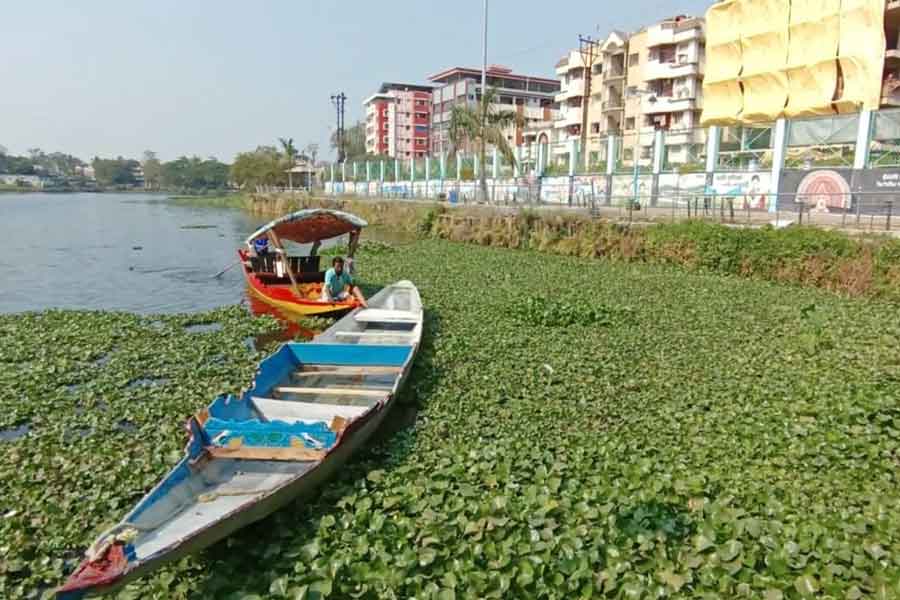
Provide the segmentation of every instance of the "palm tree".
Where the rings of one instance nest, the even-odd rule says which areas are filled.
[[[296,158],[298,151],[293,141],[293,138],[279,138],[279,141],[282,147],[284,155],[286,159],[289,179],[289,189],[292,189],[292,173],[291,171],[294,167]]]
[[[499,110],[495,102],[496,90],[489,88],[483,91],[480,104],[473,107],[466,105],[454,106],[451,113],[449,132],[452,157],[465,144],[478,145],[480,156],[480,177],[481,200],[485,201],[488,196],[486,178],[486,149],[488,144],[493,145],[504,159],[511,164],[516,165],[515,153],[505,135],[505,130],[513,126],[522,126],[524,121],[520,115],[513,111]]]

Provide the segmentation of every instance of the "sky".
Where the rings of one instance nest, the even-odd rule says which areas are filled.
[[[165,161],[184,155],[212,156],[229,163],[238,152],[276,143],[279,137],[293,138],[298,148],[318,142],[322,159],[333,156],[328,139],[335,126],[335,111],[329,96],[342,90],[347,96],[347,125],[364,116],[362,101],[386,81],[425,83],[428,76],[452,66],[481,67],[482,0],[257,0],[253,2],[233,0],[34,0],[5,3],[0,26],[0,144],[13,154],[23,154],[30,148],[65,152],[89,161],[93,156],[138,158],[146,150],[153,150]],[[612,29],[630,31],[675,14],[703,15],[712,0],[490,0],[488,60],[526,74],[554,77],[554,64],[570,49],[577,46],[578,34],[602,37]]]

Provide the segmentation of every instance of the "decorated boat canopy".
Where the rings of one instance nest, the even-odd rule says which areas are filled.
[[[269,237],[272,232],[280,240],[289,240],[301,244],[312,243],[329,239],[356,232],[368,225],[366,221],[352,214],[340,211],[325,209],[305,209],[280,217],[257,230],[246,241],[247,245],[252,245],[257,238]]]

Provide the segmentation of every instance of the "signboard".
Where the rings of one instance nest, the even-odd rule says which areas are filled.
[[[686,204],[690,198],[705,194],[706,187],[706,173],[688,173],[684,174],[664,173],[659,176],[658,205]]]
[[[770,188],[771,176],[770,172],[731,172],[729,173],[717,173],[713,175],[712,189],[708,192],[720,198],[729,198],[735,200],[734,207],[743,210],[767,210],[773,208],[773,201],[768,192]]]

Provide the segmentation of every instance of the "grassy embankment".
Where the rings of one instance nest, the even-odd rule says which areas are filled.
[[[120,597],[213,598],[652,598],[892,598],[900,596],[900,411],[900,327],[894,305],[789,285],[625,260],[606,261],[429,240],[364,257],[366,283],[379,285],[405,277],[418,283],[428,310],[426,341],[402,400],[420,406],[418,424],[361,454],[312,503],[292,505],[258,525],[129,588]],[[272,325],[234,308],[204,315],[153,319],[117,314],[56,312],[0,318],[0,429],[28,424],[29,435],[0,445],[0,597],[21,598],[35,588],[57,584],[77,554],[157,481],[182,453],[184,418],[221,391],[235,391],[248,381],[259,358],[241,340]],[[224,323],[220,332],[188,334],[182,326],[200,320]]]

